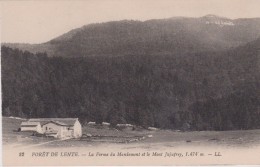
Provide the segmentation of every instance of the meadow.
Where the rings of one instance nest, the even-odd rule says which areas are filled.
[[[115,145],[122,149],[141,148],[148,149],[176,147],[191,146],[219,146],[235,148],[237,147],[246,148],[254,147],[260,145],[260,129],[252,130],[222,131],[189,131],[185,132],[173,130],[164,130],[150,131],[146,129],[128,130],[118,130],[113,128],[98,126],[99,127],[89,126],[83,126],[83,137],[78,139],[74,139],[62,140],[51,138],[32,136],[32,133],[28,132],[17,132],[17,130],[20,126],[22,120],[18,119],[3,117],[2,121],[3,123],[3,143],[4,147],[36,147],[53,148],[57,147],[61,148],[96,147],[102,147],[110,145]]]

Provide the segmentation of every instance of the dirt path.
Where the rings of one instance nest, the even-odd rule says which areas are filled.
[[[64,138],[66,139],[61,139],[49,141],[36,144],[31,145],[17,144],[10,145],[10,147],[17,147],[25,149],[23,148],[29,148],[33,147],[40,146],[47,144],[56,142],[63,141],[71,139],[72,138]]]
[[[25,148],[29,148],[43,145],[50,143],[61,141],[62,141],[70,139],[71,138],[68,138],[64,139],[54,140],[42,143],[31,145]]]

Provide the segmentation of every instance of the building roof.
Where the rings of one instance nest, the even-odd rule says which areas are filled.
[[[23,127],[27,126],[31,126],[32,127],[37,126],[41,123],[39,122],[23,122],[22,121],[21,126],[25,126]]]
[[[43,123],[40,125],[45,125],[49,123],[51,123],[62,126],[72,126],[74,125],[69,125],[59,121],[51,121],[45,122],[46,121],[42,122]]]
[[[50,122],[52,122],[62,126],[74,126],[75,122],[79,119],[77,118],[35,118],[33,119],[29,119],[28,122],[38,122],[42,125],[41,126],[46,124]]]

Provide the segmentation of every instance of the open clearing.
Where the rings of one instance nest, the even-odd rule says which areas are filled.
[[[91,137],[84,137],[80,139],[59,140],[50,138],[31,136],[31,133],[19,132],[15,132],[19,128],[22,120],[3,117],[3,143],[4,147],[32,147],[32,146],[48,148],[73,148],[94,147],[115,146],[121,149],[132,149],[141,148],[145,150],[169,148],[171,147],[196,146],[213,146],[236,147],[249,148],[257,146],[260,146],[260,130],[250,130],[228,131],[202,131],[184,132],[180,132],[169,130],[164,130],[152,131],[141,129],[143,130],[119,130],[107,128],[84,126],[83,129],[83,134],[91,134]]]
[[[4,163],[11,165],[39,165],[40,163],[46,165],[110,165],[187,165],[220,164],[250,164],[254,165],[259,164],[260,136],[260,130],[219,131],[204,131],[180,132],[169,130],[148,131],[143,129],[135,130],[117,130],[99,126],[95,127],[87,126],[83,127],[83,134],[89,134],[79,139],[74,139],[62,140],[50,138],[31,136],[32,133],[16,132],[22,120],[10,118],[3,118],[3,147]],[[216,152],[221,154],[221,158],[216,156],[192,157],[193,156],[173,157],[165,157],[166,153],[186,155],[194,154],[194,152],[214,155]],[[141,154],[149,152],[151,154],[155,153],[162,156],[152,156],[152,158],[148,156],[143,157],[127,156],[109,156],[112,152],[116,155],[121,154]],[[40,154],[44,152],[56,152],[60,155],[54,158],[38,156],[33,157],[33,153]],[[30,161],[25,161],[19,155],[22,151]],[[77,157],[60,156],[72,153],[80,156]],[[13,161],[13,157],[16,157],[16,161]]]

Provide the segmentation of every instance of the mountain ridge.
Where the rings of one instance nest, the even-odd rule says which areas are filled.
[[[34,44],[30,45],[26,44],[2,44],[14,48],[18,48],[22,50],[27,50],[33,53],[42,52],[46,52],[50,56],[79,57],[91,56],[108,55],[116,56],[124,54],[142,54],[146,53],[153,54],[166,54],[186,52],[193,52],[225,50],[234,47],[245,44],[256,39],[260,36],[260,18],[244,19],[230,19],[223,17],[212,15],[207,15],[205,16],[196,18],[184,17],[174,17],[166,19],[155,19],[144,21],[129,20],[113,21],[102,23],[89,24],[72,30],[60,36],[42,44]]]

